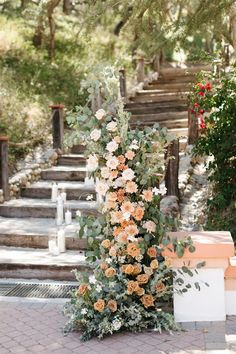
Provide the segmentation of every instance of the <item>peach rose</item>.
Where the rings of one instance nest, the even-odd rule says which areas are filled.
[[[105,211],[113,209],[115,209],[117,205],[116,202],[112,201],[106,201],[104,204],[104,209]]]
[[[136,279],[137,279],[138,283],[140,284],[144,284],[148,283],[149,279],[149,276],[146,274],[139,274]]]
[[[164,292],[166,289],[166,287],[164,283],[160,282],[158,282],[155,287],[156,291],[156,292],[161,293],[159,292]]]
[[[148,233],[152,233],[156,231],[156,225],[153,221],[149,220],[147,221],[143,224],[143,228],[144,228],[146,229]]]
[[[124,202],[121,206],[121,209],[123,213],[127,213],[132,214],[134,212],[134,208],[133,204],[129,201]]]
[[[86,294],[88,290],[88,285],[84,283],[82,283],[77,290],[77,295],[82,295],[82,296]]]
[[[145,308],[151,307],[154,306],[154,299],[152,295],[145,294],[145,296],[144,294],[141,298],[141,301]]]
[[[139,283],[136,281],[131,280],[131,281],[128,282],[127,289],[128,294],[133,294],[134,292],[138,291],[140,287],[139,288]]]
[[[120,164],[124,164],[125,162],[125,157],[122,155],[120,155],[117,157]]]
[[[112,267],[110,267],[106,269],[105,272],[105,276],[109,278],[114,276],[116,274],[116,270]]]
[[[113,236],[115,237],[119,235],[122,231],[123,230],[122,227],[115,227],[113,231]]]
[[[126,192],[132,194],[132,193],[136,193],[138,191],[138,187],[136,183],[132,181],[128,181],[126,185]]]
[[[118,175],[118,171],[116,170],[114,170],[110,172],[110,179],[114,179],[117,178]]]
[[[127,247],[127,254],[133,257],[138,257],[136,256],[140,255],[141,250],[140,249],[135,243],[129,243]]]
[[[153,194],[152,190],[143,190],[142,197],[146,202],[151,202],[153,198]]]
[[[124,189],[120,188],[117,192],[117,199],[119,203],[120,201],[120,203],[124,201],[125,193]]]
[[[100,267],[102,270],[106,270],[108,268],[108,264],[106,262],[102,262],[100,263]]]
[[[109,201],[113,201],[114,203],[117,199],[117,193],[115,192],[109,192],[106,197],[106,199]]]
[[[120,223],[124,220],[123,215],[124,214],[120,211],[114,211],[112,212],[111,213],[111,221],[113,224]]]
[[[132,215],[133,215],[133,216],[137,221],[141,221],[143,219],[144,213],[144,209],[140,207],[137,207]]]
[[[125,232],[121,232],[119,235],[117,240],[119,241],[117,242],[126,243],[128,242],[128,236]]]
[[[143,288],[139,287],[139,288],[136,292],[137,295],[140,296],[144,295],[145,294],[145,290]]]
[[[101,246],[106,249],[110,248],[111,244],[110,240],[108,239],[106,239],[101,242]]]
[[[138,235],[139,231],[138,227],[135,225],[130,225],[125,228],[125,232],[126,232],[128,236],[133,236]]]
[[[122,270],[123,273],[130,275],[132,274],[134,270],[134,266],[131,264],[127,264],[122,266],[123,267]]]
[[[115,136],[114,139],[116,142],[116,143],[120,144],[118,143],[121,143],[121,138],[119,136]]]
[[[157,257],[157,251],[155,247],[150,247],[149,249],[148,247],[147,253],[150,258],[154,258]]]
[[[173,267],[172,266],[172,262],[173,263],[171,258],[165,258],[165,259],[164,263],[167,268]]]
[[[152,269],[157,269],[159,265],[158,261],[155,259],[151,261],[150,266]]]
[[[133,275],[139,275],[137,274],[141,273],[142,269],[142,265],[140,263],[136,263],[132,266],[134,267]]]
[[[105,305],[105,301],[102,299],[98,299],[97,302],[95,302],[93,306],[96,311],[101,312],[104,310]]]
[[[117,168],[119,171],[123,171],[127,169],[129,167],[124,164],[119,164]]]
[[[130,150],[126,152],[125,157],[129,160],[133,160],[133,159],[135,155],[136,154],[132,151]]]
[[[111,300],[108,301],[107,306],[112,312],[116,312],[117,310],[117,302],[116,301],[111,299]]]
[[[109,255],[112,257],[116,257],[117,254],[116,249],[115,247],[111,247],[109,251]]]

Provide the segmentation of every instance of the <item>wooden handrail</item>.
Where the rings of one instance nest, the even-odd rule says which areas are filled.
[[[8,154],[8,137],[4,136],[0,136],[0,187],[3,191],[3,195],[5,200],[9,200],[10,198],[9,178],[9,173]]]

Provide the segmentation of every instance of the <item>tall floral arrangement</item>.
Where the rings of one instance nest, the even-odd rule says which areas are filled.
[[[162,256],[163,247],[169,243],[166,233],[170,227],[159,208],[160,199],[165,193],[165,188],[160,187],[160,182],[163,177],[163,154],[166,145],[170,139],[164,130],[156,126],[141,130],[130,130],[128,125],[129,114],[124,111],[123,104],[118,94],[118,82],[115,72],[111,69],[106,69],[100,81],[99,91],[103,97],[103,107],[94,114],[87,108],[77,108],[77,112],[69,117],[70,124],[76,128],[76,136],[86,144],[88,168],[92,175],[96,180],[96,193],[104,200],[100,208],[101,217],[80,217],[80,236],[87,235],[90,249],[87,253],[88,259],[93,263],[94,269],[92,275],[75,273],[80,284],[71,301],[66,307],[65,312],[71,317],[66,330],[78,328],[83,330],[82,339],[86,340],[94,335],[100,337],[124,329],[128,330],[139,331],[144,328],[152,327],[158,330],[176,328],[172,314],[163,310],[163,303],[171,302],[173,290],[173,284],[170,260]],[[185,240],[183,244],[179,241],[177,247],[180,252],[186,247],[193,251],[193,247],[190,240]],[[112,92],[112,101],[108,93],[111,86],[116,88],[116,95]],[[94,87],[89,89],[90,94],[95,92]]]

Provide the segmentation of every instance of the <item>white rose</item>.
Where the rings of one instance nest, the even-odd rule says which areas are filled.
[[[95,114],[95,117],[99,120],[101,120],[106,114],[106,113],[103,109],[99,109]]]
[[[106,166],[113,170],[117,168],[116,167],[120,164],[119,163],[118,159],[114,156],[110,156],[112,157],[109,157],[106,163]]]
[[[96,155],[89,155],[88,159],[87,160],[87,170],[90,171],[95,171],[97,169],[98,165],[98,159]]]
[[[95,141],[98,141],[100,139],[101,135],[101,130],[97,129],[94,129],[90,134],[90,138]]]
[[[106,179],[108,179],[110,176],[110,169],[107,167],[102,167],[101,170],[101,176]]]
[[[113,139],[112,141],[107,144],[106,149],[111,153],[117,150],[119,146],[118,145]]]
[[[115,132],[117,129],[117,123],[114,121],[110,121],[112,122],[108,123],[106,128],[108,131]]]
[[[125,180],[130,180],[130,181],[134,179],[135,175],[133,170],[130,168],[127,169],[122,172],[122,178]]]
[[[107,183],[103,181],[99,181],[98,183],[97,181],[96,187],[96,189],[95,187],[97,193],[102,196],[105,196],[107,191],[108,191],[109,187]]]

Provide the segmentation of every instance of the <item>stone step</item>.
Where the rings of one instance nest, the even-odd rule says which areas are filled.
[[[187,137],[188,135],[188,129],[186,128],[177,128],[173,129],[168,129],[168,132],[173,135],[177,137],[175,138]],[[130,127],[133,129],[138,128],[138,129],[142,129],[146,127],[152,126],[152,125],[157,122],[137,122],[133,123],[130,123]],[[181,148],[182,150],[183,148],[183,144]],[[186,144],[185,145],[186,147]]]
[[[86,165],[86,160],[83,154],[68,154],[66,155],[61,155],[58,160],[58,165],[70,166],[73,165],[73,166],[80,165]]]
[[[157,90],[161,92],[168,92],[173,91],[171,92],[178,91],[182,91],[186,92],[187,91],[191,88],[192,84],[193,83],[182,83],[176,82],[178,83],[155,83],[157,84],[151,83],[149,84],[144,86],[143,89],[145,90],[152,91]]]
[[[187,103],[187,93],[161,93],[156,92],[154,94],[148,91],[142,90],[144,91],[138,91],[136,96],[130,98],[131,102],[148,103],[158,102],[162,103],[167,102],[172,102],[179,103],[179,102],[183,103]]]
[[[182,128],[188,128],[188,120],[187,118],[179,119],[165,120],[158,121],[154,120],[150,120],[152,119],[147,116],[145,116],[149,119],[143,120],[145,119],[139,120],[135,119],[137,120],[133,121],[131,119],[131,125],[136,122],[140,124],[151,126],[157,123],[159,124],[161,128],[173,129]]]
[[[150,83],[152,84],[156,84],[163,83],[161,84],[176,83],[194,83],[192,82],[196,81],[196,76],[193,74],[186,74],[182,76],[171,76],[167,77],[163,76],[159,76],[157,80],[154,80]]]
[[[70,271],[77,269],[82,272],[90,269],[88,265],[85,261],[85,256],[83,252],[75,251],[68,251],[57,256],[53,256],[49,254],[48,250],[7,247],[0,247],[0,278],[29,279],[47,279],[68,281],[71,280],[75,280],[75,275]]]
[[[74,145],[71,149],[71,154],[83,154],[86,148],[85,146],[80,144],[78,144]]]
[[[160,71],[160,76],[162,77],[169,78],[176,77],[180,77],[184,76],[198,73],[202,70],[208,71],[212,71],[212,66],[208,64],[206,65],[198,65],[185,68],[162,68]]]
[[[4,203],[0,205],[0,216],[15,218],[55,218],[56,214],[56,204],[50,200],[46,199],[37,199],[23,198],[21,199],[11,200]],[[82,214],[87,215],[98,215],[97,205],[95,201],[76,201],[72,200],[66,202],[66,208],[71,209],[73,218],[76,216],[76,211],[80,210]]]
[[[95,187],[87,187],[84,183],[80,182],[74,182],[58,181],[58,187],[60,190],[63,189],[66,191],[68,200],[85,200],[88,196],[92,195],[94,200],[96,199]],[[51,199],[51,193],[52,181],[39,181],[34,183],[27,187],[21,189],[21,196],[25,198],[34,198]]]
[[[48,240],[50,236],[56,236],[58,228],[56,225],[55,219],[37,218],[30,218],[26,219],[20,218],[10,218],[0,217],[0,246],[28,248],[48,249]],[[65,231],[66,239],[66,248],[69,250],[85,250],[87,247],[87,239],[85,238],[79,239],[76,235],[76,233],[79,228],[79,224],[74,220],[71,225],[63,225]]]
[[[158,89],[154,89],[150,88],[149,90],[145,89],[138,91],[137,90],[137,95],[146,96],[144,97],[151,95],[156,95],[162,97],[168,96],[168,98],[171,94],[172,96],[176,95],[181,96],[181,95],[185,96],[189,94],[189,90],[183,89],[184,90],[178,89],[174,90],[170,89],[162,89],[164,90]]]
[[[188,112],[186,111],[182,111],[184,112],[170,112],[151,114],[137,114],[139,115],[133,114],[131,118],[131,122],[137,122],[135,121],[146,122],[150,122],[148,121],[154,122],[167,121],[174,121],[180,119],[187,119],[188,115]]]
[[[166,102],[162,103],[158,102],[148,102],[147,104],[143,103],[140,104],[139,102],[132,103],[126,106],[126,110],[132,113],[133,114],[151,114],[158,113],[173,112],[177,112],[186,111],[187,109],[187,104],[180,101],[178,102],[171,102],[171,101],[166,103]]]
[[[86,176],[86,167],[84,166],[53,166],[52,168],[46,169],[41,172],[41,177],[43,180],[64,181],[84,181],[84,180]]]

